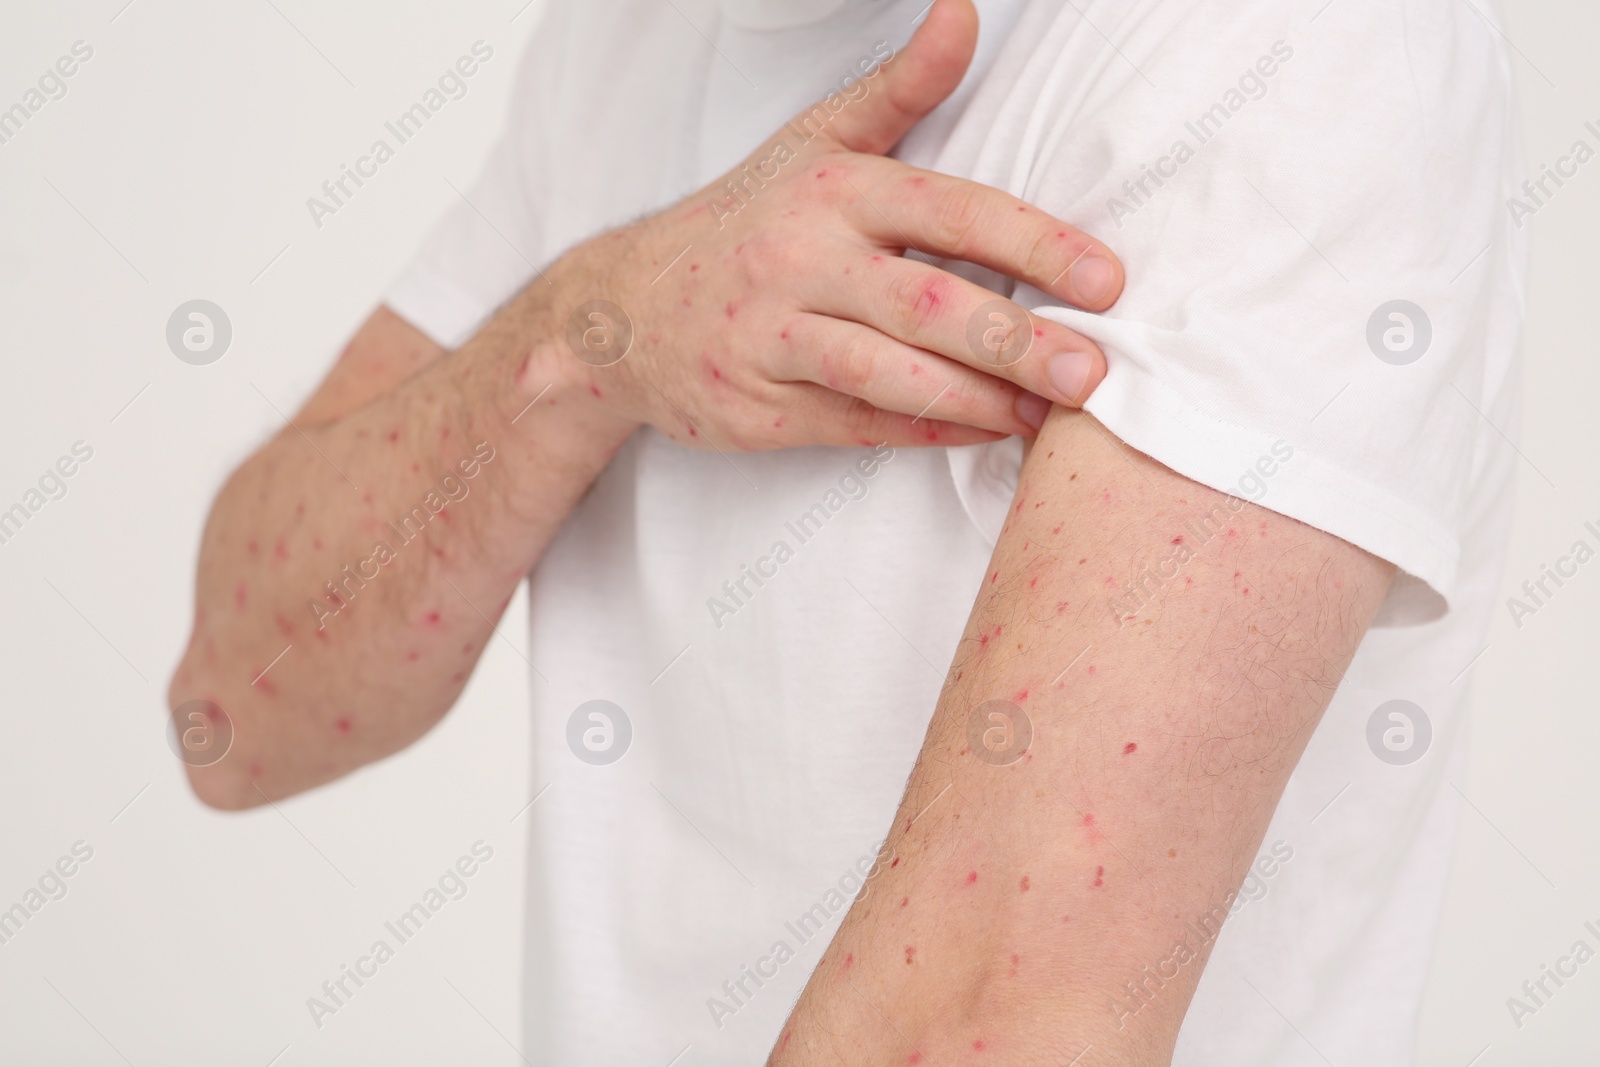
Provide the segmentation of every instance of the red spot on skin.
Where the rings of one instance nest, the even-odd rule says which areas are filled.
[[[329,640],[329,636],[325,630],[319,629],[313,632],[314,637],[319,640],[325,642]]]
[[[911,179],[912,184],[920,187],[926,183],[926,178],[918,176]]]
[[[441,441],[449,439],[450,434],[450,427],[440,427],[440,437]]]
[[[1237,531],[1231,528],[1227,530],[1227,536],[1231,538],[1237,537]]]
[[[1137,750],[1137,744],[1134,742],[1129,742],[1124,746],[1123,753],[1125,755],[1133,753]]]
[[[907,1058],[907,1063],[913,1065],[919,1064],[922,1060],[922,1056],[919,1051],[913,1050]]]
[[[986,648],[989,638],[988,634],[981,634],[979,639],[981,647]]]
[[[1059,534],[1063,528],[1065,524],[1057,524],[1052,530],[1052,534]]]
[[[1067,235],[1065,231],[1060,231],[1055,235],[1059,238],[1065,238]]]
[[[916,950],[914,946],[909,945],[905,947],[905,961],[908,965],[913,963]]]
[[[869,257],[871,262],[882,262],[882,256],[875,254]]]
[[[1170,543],[1174,545],[1179,545],[1183,544],[1183,538],[1181,535],[1173,538]]]
[[[1103,502],[1107,503],[1111,503],[1111,494],[1107,491],[1102,491],[1102,498]]]
[[[420,652],[413,650],[406,652],[405,659],[408,662],[417,662],[420,658]]]
[[[275,613],[274,620],[281,634],[286,637],[292,636],[295,630],[293,623],[281,613]]]
[[[970,871],[965,882],[968,884],[974,884],[978,879],[978,875],[976,871]]]
[[[1193,584],[1193,578],[1186,578],[1186,586]]]
[[[998,571],[995,571],[991,577],[991,584],[993,584],[997,581],[998,575]]]
[[[1027,700],[1029,695],[1029,689],[1022,689],[1013,699],[1018,702],[1022,702]]]
[[[1070,606],[1069,602],[1059,602],[1056,607],[1057,614],[1061,614]]]
[[[690,272],[697,272],[700,266],[696,263],[692,263],[689,268]]]
[[[1030,887],[1030,878],[1025,874],[1021,879],[1018,891],[1024,893],[1029,891]]]
[[[257,542],[253,537],[247,541],[247,550],[250,554],[254,555],[259,553],[259,546]]]
[[[252,761],[249,765],[248,770],[248,774],[251,780],[259,780],[262,775],[262,767],[259,761]]]
[[[374,500],[373,494],[369,491],[367,491],[362,494],[363,503],[369,506],[373,504]]]
[[[1087,669],[1088,674],[1092,675],[1096,673],[1096,668],[1094,665],[1090,665]]]
[[[1101,887],[1103,884],[1103,876],[1104,870],[1103,866],[1098,866],[1096,869],[1095,879],[1093,883],[1094,887]]]
[[[247,601],[247,588],[244,582],[240,581],[236,587],[235,594],[235,603],[237,608],[241,610],[245,608]]]
[[[296,517],[298,518],[303,516],[305,512],[305,504],[302,502],[296,504]]]
[[[473,646],[471,642],[467,642],[462,645],[460,651],[462,655],[470,655],[473,649]]]
[[[685,297],[681,300],[682,306],[687,307],[692,307],[692,301],[689,297]]]
[[[1034,504],[1035,509],[1043,506],[1047,501],[1040,500]]]
[[[1020,958],[1019,954],[1012,954],[1010,958],[1011,968],[1010,974],[1013,976],[1017,975]]]
[[[597,398],[601,398],[603,394],[600,388],[596,384],[591,384],[589,387],[591,394]]]
[[[1070,915],[1064,915],[1062,920],[1064,923],[1069,922],[1071,918]]]
[[[909,898],[905,896],[902,900],[900,907],[905,908],[909,902]]]
[[[1030,580],[1029,588],[1036,588],[1038,584],[1038,579],[1039,578],[1035,577]]]
[[[692,426],[690,426],[688,432],[691,437],[698,437],[697,430]]]
[[[263,675],[251,684],[260,690],[265,696],[270,698],[276,696],[278,692],[275,685]]]
[[[341,717],[336,720],[335,727],[339,733],[348,735],[351,730],[351,720],[347,717]]]
[[[789,1042],[791,1036],[791,1032],[785,1031],[780,1040],[778,1051],[782,1052],[786,1047]]]
[[[440,611],[431,611],[425,617],[425,622],[431,626],[439,626],[442,617]]]
[[[281,562],[288,560],[289,556],[285,543],[282,539],[276,541],[274,548],[274,559]]]
[[[1096,825],[1096,819],[1093,813],[1086,813],[1083,818],[1083,823],[1085,826],[1092,827]]]
[[[972,1048],[976,1051],[984,1051],[986,1047],[984,1040],[979,1039],[974,1041],[972,1044]]]
[[[1025,501],[1019,499],[1019,500],[1014,510],[1016,513],[1020,513],[1024,505]]]
[[[1242,572],[1236,570],[1233,576],[1235,580],[1240,578]]]
[[[742,252],[743,246],[744,248],[744,243],[740,242],[733,250],[733,254],[738,257]]]
[[[222,716],[219,708],[208,703],[204,710],[205,715],[211,722],[220,722]]]
[[[390,431],[387,438],[390,444],[397,444],[399,437],[399,431],[396,429]]]
[[[1250,595],[1250,591],[1247,586],[1243,591],[1243,595],[1247,597]]]
[[[849,953],[843,962],[842,969],[847,970],[850,968],[853,963],[853,953]]]
[[[1001,633],[1003,628],[1003,624],[997,624],[994,631],[994,636],[999,636]]]
[[[900,861],[900,857],[896,856],[892,861],[890,865],[892,869],[897,866]]]
[[[780,339],[785,340],[789,340],[789,332],[786,328],[780,332]]]
[[[908,820],[905,830],[906,834],[910,832],[913,822],[912,820]]]
[[[727,318],[731,320],[735,318],[737,310],[737,302],[729,302],[725,307],[725,314]]]
[[[773,425],[775,429],[782,427],[784,422],[784,417],[780,416],[774,420]]]
[[[815,177],[820,180],[826,177],[829,172],[825,169],[819,169],[816,174]]]
[[[465,672],[458,671],[450,677],[450,682],[458,684],[465,680],[467,676]]]
[[[314,537],[312,542],[314,550],[322,550],[323,544],[320,537]]]

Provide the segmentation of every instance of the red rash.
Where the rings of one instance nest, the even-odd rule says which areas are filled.
[[[1019,892],[1025,893],[1029,891],[1030,887],[1030,878],[1025,874],[1021,879],[1019,886]]]
[[[235,591],[235,599],[236,607],[241,610],[245,608],[247,600],[247,588],[244,582],[239,582]]]
[[[853,962],[853,954],[847,954],[842,966],[844,970],[848,970],[851,966]]]
[[[908,946],[905,947],[905,962],[909,965],[913,963],[916,950],[914,946]]]
[[[968,885],[975,883],[978,879],[978,875],[976,871],[971,871],[968,875],[966,881]]]
[[[344,734],[349,734],[351,729],[351,720],[347,717],[341,717],[336,720],[335,726],[339,733]]]
[[[436,626],[440,624],[442,617],[440,611],[432,611],[427,614],[425,618],[426,623],[431,626]]]
[[[902,899],[900,907],[903,908],[907,907],[909,902],[909,898],[907,897]]]
[[[892,869],[897,866],[900,861],[900,857],[896,856],[892,861],[890,865]]]
[[[390,431],[387,438],[390,444],[397,444],[399,437],[399,432],[397,429]]]
[[[1101,887],[1103,884],[1103,876],[1104,870],[1103,866],[1097,866],[1095,878],[1093,885],[1095,887]]]
[[[1137,748],[1137,744],[1134,742],[1128,742],[1123,749],[1123,754],[1125,755],[1133,753]]]

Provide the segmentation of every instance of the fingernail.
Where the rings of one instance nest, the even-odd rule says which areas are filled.
[[[1040,428],[1048,415],[1051,404],[1049,400],[1031,392],[1025,391],[1018,394],[1015,403],[1015,412],[1022,421],[1035,430]]]
[[[1100,256],[1091,254],[1078,261],[1072,268],[1071,275],[1074,290],[1081,301],[1089,303],[1099,303],[1110,295],[1115,282],[1115,269],[1110,261]]]
[[[1071,351],[1052,356],[1047,365],[1047,376],[1050,382],[1060,393],[1064,401],[1075,404],[1083,391],[1092,368],[1092,359],[1088,353],[1080,351]]]

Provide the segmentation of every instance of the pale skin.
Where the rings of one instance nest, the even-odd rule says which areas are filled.
[[[511,592],[627,436],[647,424],[690,447],[771,448],[807,444],[959,444],[1037,430],[1016,498],[872,881],[841,926],[772,1051],[772,1064],[1166,1064],[1204,962],[1204,949],[1143,1002],[1124,991],[1240,884],[1289,776],[1392,579],[1392,568],[1349,544],[1252,504],[1240,507],[1124,446],[1077,407],[1104,374],[1103,356],[1087,341],[1039,319],[1028,356],[1010,367],[986,366],[965,348],[966,319],[993,295],[897,256],[906,247],[982,263],[1092,311],[1110,306],[1123,280],[1110,250],[1028,206],[878,157],[955,85],[970,58],[977,18],[969,0],[938,0],[917,39],[785,177],[718,229],[700,196],[564,256],[450,358],[388,311],[374,315],[291,427],[244,464],[219,496],[202,546],[195,634],[172,685],[172,703],[205,696],[226,707],[238,731],[234,754],[189,776],[200,798],[219,807],[246,807],[315,786],[406,746],[434,725],[455,700]],[[405,512],[481,440],[495,448],[464,499],[318,630],[304,603],[346,564],[367,555],[380,522]],[[636,324],[635,349],[615,367],[590,368],[564,347],[569,309],[597,297],[623,305]],[[1030,720],[1034,740],[1016,762],[1000,765],[974,754],[967,719],[980,703],[1008,699]],[[1111,597],[1221,506],[1224,519],[1136,612],[1113,612]],[[695,255],[649,284],[692,241]],[[1092,286],[1095,260],[1111,272],[1106,288]],[[1072,375],[1052,355],[1087,356]],[[250,681],[286,645],[293,647],[261,680]]]
[[[1092,342],[1050,321],[1031,323],[1027,358],[1001,366],[968,342],[968,321],[997,294],[902,254],[907,248],[984,265],[1092,311],[1107,308],[1121,292],[1123,270],[1105,245],[1007,194],[891,161],[882,154],[957,85],[973,53],[975,18],[969,6],[942,0],[905,51],[864,83],[869,90],[804,144],[782,131],[749,158],[768,159],[778,138],[789,138],[794,156],[750,204],[728,219],[710,208],[723,179],[655,216],[584,243],[551,263],[461,348],[449,354],[386,308],[374,313],[291,424],[248,459],[220,490],[203,536],[196,587],[196,628],[168,689],[171,708],[209,700],[232,722],[233,742],[226,759],[187,771],[199,799],[218,808],[246,808],[311,788],[402,749],[435,725],[455,702],[512,594],[588,487],[632,433],[648,424],[690,448],[764,449],[810,445],[959,445],[1036,432],[1052,404],[1079,405],[1105,374],[1104,356]],[[600,299],[623,307],[636,328],[631,350],[612,366],[585,363],[568,344],[568,322],[579,307]],[[415,514],[404,544],[386,524]]]

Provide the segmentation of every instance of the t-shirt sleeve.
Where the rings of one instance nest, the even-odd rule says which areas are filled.
[[[521,58],[505,126],[477,180],[460,190],[455,202],[428,234],[417,254],[388,289],[384,298],[389,307],[446,349],[457,348],[475,333],[496,309],[536,276],[548,260],[542,207],[547,201],[546,155],[539,148],[560,74],[560,36],[566,32],[567,3],[545,4],[540,24]]]
[[[972,176],[1011,191],[1108,242],[1127,266],[1126,292],[1112,311],[1098,316],[1061,306],[1036,288],[1017,287],[1015,300],[1098,341],[1107,353],[1110,373],[1085,407],[1123,440],[1187,477],[1326,530],[1398,566],[1401,574],[1383,616],[1389,624],[1423,621],[1444,612],[1455,584],[1465,506],[1491,428],[1483,413],[1506,381],[1520,317],[1521,235],[1506,202],[1520,176],[1507,66],[1495,31],[1458,0],[1401,0],[1393,4],[1337,4],[1290,15],[1280,3],[1160,2],[1129,4],[1119,18],[1110,5],[1030,5],[973,104],[1001,116],[963,146],[960,130],[943,153],[979,159]],[[958,484],[974,461],[955,461]]]

